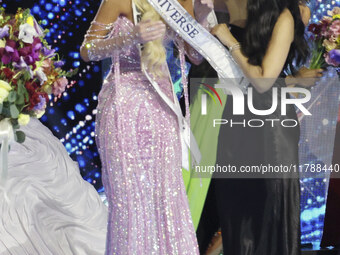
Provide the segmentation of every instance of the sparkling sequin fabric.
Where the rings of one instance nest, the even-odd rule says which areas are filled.
[[[130,255],[134,254],[143,255],[189,255],[199,254],[195,233],[191,218],[181,172],[181,147],[177,119],[175,115],[155,91],[140,69],[140,58],[137,46],[133,45],[123,50],[117,50],[113,59],[112,70],[104,82],[99,98],[96,132],[96,136],[103,167],[103,181],[109,204],[108,230],[106,254]],[[133,23],[125,17],[119,17],[113,26],[112,36],[122,33],[127,33],[133,29]],[[172,99],[172,85],[167,78],[157,81],[162,90]]]

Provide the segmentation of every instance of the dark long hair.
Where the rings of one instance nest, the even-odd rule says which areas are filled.
[[[291,46],[284,68],[285,70],[289,69],[293,74],[295,70],[293,63],[298,65],[304,62],[308,55],[308,46],[304,34],[305,27],[302,21],[299,6],[298,0],[248,0],[247,10],[248,12],[248,17],[246,26],[245,36],[242,45],[243,52],[249,59],[249,63],[255,65],[261,65],[270,41],[274,27],[278,19],[278,18],[285,8],[289,9],[294,19],[295,29],[294,41]]]

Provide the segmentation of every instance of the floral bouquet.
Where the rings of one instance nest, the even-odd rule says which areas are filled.
[[[16,141],[20,143],[24,142],[25,138],[25,134],[19,130],[20,126],[28,124],[30,117],[40,118],[44,114],[50,95],[56,98],[60,96],[69,85],[67,78],[75,74],[76,70],[71,72],[65,72],[61,68],[64,64],[55,52],[48,44],[44,38],[48,30],[43,31],[31,14],[29,9],[23,10],[19,8],[16,15],[6,15],[5,10],[0,7],[0,136],[6,129],[10,130],[8,135]]]
[[[307,29],[313,34],[311,39],[315,42],[315,47],[313,51],[310,68],[315,69],[324,68],[328,66],[332,66],[336,67],[339,73],[340,59],[340,7],[335,7],[332,11],[328,11],[328,16],[324,16],[322,20],[318,23],[311,24]]]

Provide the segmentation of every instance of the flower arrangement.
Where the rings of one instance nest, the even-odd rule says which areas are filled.
[[[310,68],[313,69],[324,68],[328,66],[335,66],[339,72],[340,60],[340,7],[335,7],[332,11],[328,11],[328,16],[324,16],[322,20],[318,23],[309,25],[308,30],[313,34],[312,38],[315,44],[315,47],[313,51]]]
[[[45,109],[49,100],[49,94],[57,98],[64,92],[69,83],[67,78],[75,74],[77,70],[67,72],[62,70],[64,62],[60,60],[54,49],[50,47],[45,39],[44,39],[49,30],[42,30],[38,23],[31,14],[29,9],[24,10],[19,8],[16,15],[7,15],[4,8],[0,8],[0,122],[8,121],[12,126],[15,140],[20,143],[24,142],[25,138],[25,134],[19,130],[20,126],[28,124],[31,117],[39,118],[45,113]]]

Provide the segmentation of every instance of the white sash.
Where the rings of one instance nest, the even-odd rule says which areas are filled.
[[[182,38],[202,55],[218,73],[220,78],[233,78],[232,81],[235,81],[245,94],[249,83],[242,71],[234,61],[232,57],[226,48],[213,36],[194,19],[181,5],[177,0],[147,0],[172,29],[178,33]]]
[[[154,79],[149,76],[142,62],[142,71],[156,91],[162,99],[170,108],[176,115],[178,119],[180,136],[182,149],[182,167],[187,170],[190,170],[189,163],[189,149],[193,158],[192,162],[198,164],[201,160],[201,154],[198,145],[194,136],[190,129],[190,128],[182,113],[179,103],[174,91],[174,88],[170,74],[169,69],[168,70],[168,76],[172,86],[173,101],[166,95],[164,93],[161,89],[158,84]],[[137,24],[140,20],[141,15],[132,0],[133,13],[134,17],[134,23]]]

